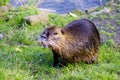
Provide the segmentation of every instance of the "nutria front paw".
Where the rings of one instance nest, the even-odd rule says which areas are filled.
[[[59,63],[55,64],[57,63],[52,63],[51,66],[59,68],[57,67],[61,67],[66,66],[61,63]]]
[[[53,62],[49,65],[55,67],[59,64]]]
[[[58,64],[54,63],[51,65],[54,67],[58,66]]]

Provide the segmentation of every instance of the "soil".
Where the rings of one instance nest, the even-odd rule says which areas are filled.
[[[113,7],[113,9],[110,13],[106,14],[101,14],[96,16],[98,17],[93,18],[92,20],[96,25],[100,33],[101,41],[102,42],[104,42],[112,40],[113,42],[114,44],[115,42],[115,46],[120,47],[120,11],[118,9],[120,8],[116,9],[116,7]]]

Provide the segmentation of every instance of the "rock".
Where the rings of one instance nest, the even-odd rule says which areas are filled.
[[[12,9],[13,8],[9,5],[5,5],[7,6],[0,6],[0,12],[5,13]]]
[[[110,11],[110,8],[103,8],[102,10],[91,13],[91,15],[95,16],[95,15],[103,13],[107,14],[110,13],[111,9]]]
[[[41,12],[41,14],[28,16],[24,18],[26,23],[30,25],[34,25],[38,23],[44,23],[48,22],[49,18],[48,17],[48,13],[46,12]]]
[[[3,34],[0,34],[0,39],[2,39],[4,37]]]
[[[10,0],[10,4],[15,7],[22,6],[28,6],[26,5],[30,6],[31,5],[35,5],[35,7],[44,9],[48,9],[53,12],[53,11],[60,14],[66,14],[74,10],[84,10],[82,11],[88,10],[92,8],[97,7],[97,8],[101,6],[105,5],[106,1],[107,0]]]
[[[5,5],[7,6],[0,6],[0,18],[4,20],[8,20],[8,16],[7,18],[6,13],[12,9],[13,7],[9,5]]]

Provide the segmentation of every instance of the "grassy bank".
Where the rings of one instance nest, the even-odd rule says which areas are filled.
[[[25,9],[21,8],[19,8],[17,12],[9,12],[5,15],[8,17],[12,15],[12,16],[9,20],[5,21],[4,19],[0,18],[0,33],[4,36],[0,41],[0,80],[119,80],[120,78],[120,51],[119,46],[115,47],[114,45],[115,43],[113,38],[112,40],[112,36],[110,31],[107,30],[115,30],[119,28],[119,21],[120,15],[119,11],[118,13],[114,15],[110,14],[100,14],[95,16],[91,16],[85,17],[91,19],[96,24],[98,29],[99,29],[101,36],[102,34],[101,38],[108,35],[108,38],[104,37],[107,39],[104,43],[102,41],[100,48],[100,55],[97,63],[93,64],[91,64],[79,63],[74,66],[75,65],[69,64],[68,66],[61,68],[55,68],[51,66],[51,64],[53,60],[52,56],[52,52],[48,49],[45,49],[40,46],[36,40],[41,32],[42,32],[47,25],[48,24],[53,25],[53,24],[61,27],[78,18],[73,17],[69,15],[65,16],[55,15],[53,14],[49,16],[49,22],[46,24],[37,24],[33,26],[28,25],[23,21],[23,17],[26,16],[34,14],[39,14],[39,11],[32,8]],[[105,24],[107,23],[101,24],[100,22],[104,23],[101,21],[105,20],[110,23],[109,20],[114,20],[116,19],[118,20],[114,22],[116,26],[113,27],[111,24],[107,25]],[[117,9],[113,7],[111,11],[117,10]],[[79,18],[83,18],[81,14]],[[120,6],[118,7],[118,11],[120,7]],[[107,27],[105,28],[105,30],[103,26]],[[111,15],[111,17],[108,16]]]

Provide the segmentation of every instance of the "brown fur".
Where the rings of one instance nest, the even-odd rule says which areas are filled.
[[[95,25],[89,20],[85,19],[79,19],[81,20],[76,20],[70,23],[63,28],[61,28],[53,26],[50,27],[45,29],[45,30],[41,35],[40,39],[41,43],[44,47],[48,47],[53,50],[54,61],[53,65],[55,65],[59,63],[58,57],[59,59],[59,56],[62,60],[62,63],[67,64],[65,63],[69,63],[82,62],[91,63],[95,62],[98,58],[99,54],[100,38],[98,30],[97,30]]]

